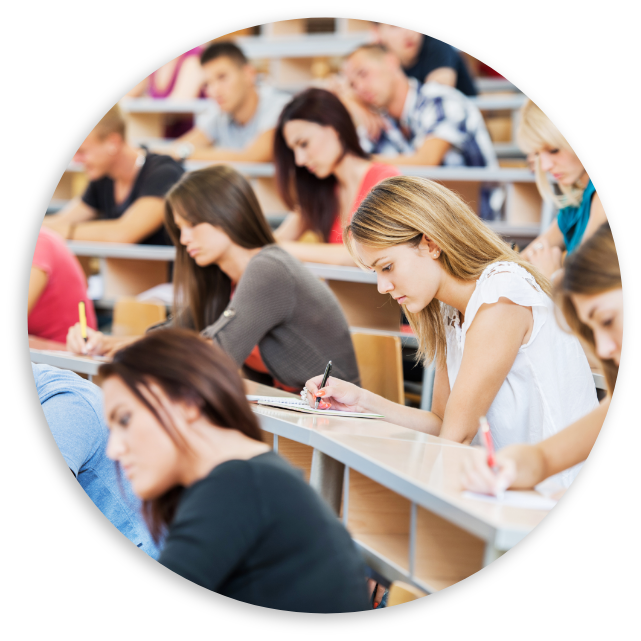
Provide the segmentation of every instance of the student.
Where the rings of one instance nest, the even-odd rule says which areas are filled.
[[[133,99],[144,96],[155,99],[188,101],[196,99],[204,96],[202,89],[204,82],[203,72],[199,60],[203,47],[197,47],[186,52],[165,64],[151,74],[129,92],[125,96]],[[165,120],[164,137],[174,139],[184,134],[193,128],[194,119],[192,114],[167,114],[163,115]]]
[[[159,550],[145,524],[140,511],[140,502],[133,493],[129,484],[115,464],[106,455],[108,431],[103,419],[102,396],[100,388],[70,371],[39,364],[31,364],[38,395],[46,420],[67,465],[89,497],[108,520],[127,538],[153,558],[157,558]]]
[[[385,125],[378,140],[369,140],[369,149],[380,162],[401,165],[434,165],[483,167],[498,166],[496,155],[480,111],[469,99],[456,89],[432,82],[420,86],[416,79],[406,77],[396,56],[379,43],[360,46],[346,60],[345,71],[351,86],[361,101],[381,111]]]
[[[43,225],[57,232],[66,240],[79,240],[160,245],[170,243],[162,226],[164,207],[163,196],[183,173],[182,167],[169,156],[150,153],[144,149],[136,149],[125,141],[125,122],[118,106],[114,106],[100,121],[82,144],[74,157],[75,161],[81,163],[90,182],[82,197],[74,199],[59,213],[45,217]]]
[[[280,194],[287,206],[294,212],[289,215],[275,233],[276,239],[291,253],[298,258],[309,262],[354,265],[352,258],[342,242],[342,227],[349,222],[351,216],[371,188],[385,178],[398,175],[398,170],[388,165],[373,162],[361,147],[353,122],[346,108],[335,95],[323,89],[310,88],[293,98],[281,113],[276,130],[274,148],[277,182]],[[296,242],[306,231],[313,231],[322,242],[317,244]]]
[[[577,249],[582,241],[592,235],[607,219],[601,201],[583,165],[563,136],[537,105],[528,99],[522,109],[517,137],[520,148],[534,159],[536,182],[542,197],[552,202],[559,210],[557,218],[546,231],[532,242],[521,254],[549,277],[561,267],[563,249],[570,253]],[[561,193],[557,196],[546,174],[551,175],[555,180]]]
[[[460,53],[450,45],[429,36],[404,28],[386,24],[373,22],[373,28],[376,41],[382,44],[399,58],[403,70],[408,77],[413,77],[420,83],[436,82],[448,86],[454,87],[467,96],[476,96],[477,92],[468,69],[464,62]]]
[[[569,256],[556,287],[560,304],[565,318],[575,334],[583,338],[601,361],[605,375],[608,394],[599,407],[555,435],[535,445],[511,445],[496,453],[498,471],[495,475],[488,467],[486,454],[480,450],[467,461],[463,476],[463,487],[478,492],[496,494],[508,488],[521,489],[531,488],[550,476],[580,463],[587,458],[597,438],[609,407],[617,376],[621,353],[623,322],[623,306],[620,269],[612,235],[608,225],[604,224],[573,254]]]
[[[289,99],[289,95],[266,85],[256,86],[256,72],[243,53],[235,44],[228,42],[218,42],[209,46],[201,55],[201,64],[206,84],[206,94],[212,101],[211,108],[196,117],[195,127],[176,141],[172,152],[175,157],[184,159],[240,161],[251,162],[267,162],[272,160],[274,128],[280,112]]]
[[[320,393],[326,407],[380,413],[390,422],[462,443],[477,443],[479,416],[487,415],[497,447],[523,442],[536,443],[598,406],[589,364],[578,340],[562,331],[554,321],[554,307],[549,297],[549,283],[479,219],[457,195],[435,182],[415,177],[394,177],[377,184],[360,206],[346,231],[346,243],[360,265],[377,273],[379,292],[390,294],[402,307],[419,341],[419,353],[427,364],[436,358],[437,367],[431,412],[402,406],[333,377]],[[321,376],[307,381],[308,400],[314,403]]]
[[[116,354],[112,363],[101,366],[99,373],[104,379],[105,411],[110,432],[107,454],[120,463],[136,494],[144,501],[144,510],[154,536],[167,535],[159,561],[169,569],[201,586],[234,599],[263,607],[300,612],[344,612],[370,609],[365,584],[365,567],[347,531],[327,505],[294,469],[263,443],[259,425],[246,400],[236,364],[218,348],[187,330],[170,329],[154,332]]]
[[[360,380],[348,326],[338,303],[329,289],[297,260],[277,245],[252,189],[244,177],[228,166],[218,165],[186,174],[167,196],[166,224],[177,249],[174,276],[174,324],[195,329],[219,344],[240,367],[245,363],[245,374],[256,381],[268,375],[268,382],[296,392],[301,389],[310,369],[324,368],[331,358],[334,370],[357,385]],[[90,331],[86,347],[88,353],[104,353],[132,340],[106,336]],[[85,346],[77,325],[70,330],[67,343],[70,350],[81,352]]]
[[[39,232],[30,273],[28,297],[28,334],[63,343],[65,342],[69,326],[78,321],[80,300],[85,303],[86,318],[88,327],[97,329],[96,317],[92,301],[87,297],[87,284],[85,275],[77,259],[69,250],[60,236],[43,226]]]

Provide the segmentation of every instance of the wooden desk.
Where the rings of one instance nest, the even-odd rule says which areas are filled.
[[[302,469],[310,482],[340,515],[370,567],[389,580],[407,581],[430,593],[445,588],[473,574],[519,542],[546,516],[547,512],[506,507],[465,498],[460,489],[461,465],[471,452],[471,448],[378,420],[320,417],[255,405],[251,407],[258,416],[267,441],[285,458]],[[285,396],[286,393],[246,381],[246,393]]]

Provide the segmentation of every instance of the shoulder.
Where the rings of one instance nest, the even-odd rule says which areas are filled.
[[[41,404],[52,396],[61,393],[67,393],[84,401],[101,411],[102,407],[102,399],[100,390],[97,386],[68,370],[63,370],[52,366],[32,363],[32,369]]]
[[[67,251],[63,239],[55,232],[45,227],[41,227],[36,243],[36,253],[41,254],[49,254]]]
[[[162,172],[164,173],[169,171],[181,176],[184,170],[180,164],[174,159],[169,156],[161,154],[148,153],[145,163],[147,167],[148,173]]]
[[[368,182],[372,182],[372,185],[376,184],[387,178],[399,176],[400,172],[397,167],[390,165],[379,163],[373,163],[368,173]]]
[[[274,273],[279,275],[286,272],[288,274],[300,267],[302,268],[302,264],[293,256],[276,244],[264,246],[250,261],[244,273],[265,273],[269,274]]]

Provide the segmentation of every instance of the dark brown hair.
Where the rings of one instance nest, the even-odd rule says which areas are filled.
[[[571,330],[588,345],[597,358],[594,335],[591,329],[580,321],[570,294],[580,294],[590,296],[597,295],[612,290],[622,288],[620,269],[615,246],[609,224],[605,223],[574,252],[567,257],[564,266],[563,275],[555,285],[556,300]],[[618,367],[614,361],[599,359],[602,364],[609,394],[613,393],[618,373]]]
[[[337,181],[333,174],[321,180],[305,168],[296,165],[293,151],[287,146],[283,133],[283,128],[286,123],[293,120],[302,120],[334,128],[343,147],[343,155],[349,153],[368,160],[369,156],[361,147],[356,129],[349,113],[340,100],[331,92],[316,88],[310,88],[297,95],[286,105],[281,114],[276,129],[274,141],[274,150],[277,184],[281,198],[290,209],[300,209],[305,229],[316,232],[327,242],[336,217],[339,211],[339,205],[336,190]]]
[[[241,67],[249,63],[243,51],[238,46],[231,42],[224,41],[222,42],[216,42],[208,46],[202,53],[200,57],[200,61],[201,65],[204,65],[211,61],[221,57],[226,57],[233,61],[237,66]]]
[[[116,352],[112,362],[101,365],[98,374],[105,379],[114,376],[118,377],[151,413],[181,452],[189,451],[186,443],[166,413],[160,410],[161,404],[150,388],[152,382],[158,385],[172,402],[186,401],[196,404],[205,418],[218,427],[237,430],[246,436],[257,441],[263,441],[257,420],[246,399],[242,382],[235,363],[222,349],[195,333],[184,329],[166,329],[152,332],[130,345]],[[158,542],[172,521],[184,488],[178,485],[159,497],[143,502],[143,514],[154,540]],[[149,397],[155,399],[155,403],[150,402]]]
[[[165,204],[165,224],[176,249],[176,258],[174,270],[174,319],[178,326],[192,328],[200,331],[217,320],[229,302],[231,294],[231,280],[216,264],[199,267],[180,243],[180,231],[174,220],[174,211],[191,224],[208,223],[222,230],[235,244],[248,249],[259,248],[276,242],[251,186],[243,176],[229,166],[217,165],[184,174],[167,194]]]

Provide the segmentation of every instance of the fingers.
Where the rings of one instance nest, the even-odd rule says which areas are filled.
[[[70,327],[68,331],[66,342],[67,349],[73,353],[82,354],[86,353],[85,342],[81,335],[80,323],[77,323]]]
[[[508,487],[511,481],[499,465],[499,472],[495,474],[489,467],[487,463],[487,454],[483,448],[476,448],[472,454],[464,461],[462,479],[462,483],[464,488],[475,492],[487,494],[498,495]]]

